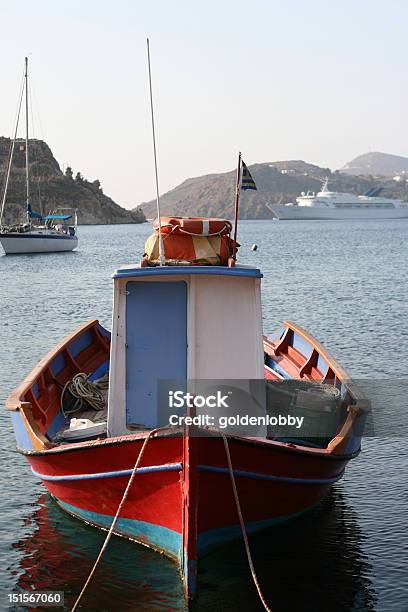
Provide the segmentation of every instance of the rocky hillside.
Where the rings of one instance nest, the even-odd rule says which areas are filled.
[[[399,174],[408,172],[408,158],[379,152],[371,152],[359,156],[346,164],[341,170],[341,172],[353,175],[360,175],[383,176],[392,177]]]
[[[242,193],[240,204],[240,219],[258,219],[271,218],[273,215],[265,204],[293,202],[302,191],[319,191],[325,177],[330,178],[329,189],[362,194],[375,185],[384,181],[371,178],[354,176],[309,164],[302,161],[281,161],[279,162],[254,164],[249,167],[258,189],[257,191],[249,191]],[[232,218],[235,183],[235,170],[227,173],[207,175],[187,180],[161,197],[161,213],[183,216],[208,216]],[[388,180],[384,195],[405,198],[402,185]],[[147,217],[154,217],[156,213],[156,201],[141,204]]]
[[[57,208],[73,207],[78,209],[78,223],[83,224],[101,224],[140,223],[145,221],[144,214],[139,208],[133,211],[127,210],[115,203],[111,198],[104,194],[99,179],[89,183],[79,172],[74,175],[70,167],[64,174],[48,146],[44,141],[34,139],[29,141],[31,189],[31,202],[33,209],[45,213]],[[18,140],[15,146],[13,158],[13,162],[5,208],[4,223],[9,224],[17,222],[24,216],[25,208],[25,142]],[[0,136],[0,189],[2,193],[10,148],[10,139]]]

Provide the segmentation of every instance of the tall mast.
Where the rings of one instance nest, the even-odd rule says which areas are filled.
[[[151,72],[150,51],[149,38],[147,38],[147,50],[148,68],[149,80],[150,102],[151,114],[152,132],[153,142],[154,162],[155,172],[156,194],[156,200],[158,221],[159,233],[159,265],[161,266],[165,264],[164,248],[163,241],[161,219],[160,203],[159,188],[158,175],[157,160],[154,117],[153,100],[152,83]]]
[[[3,187],[2,193],[0,215],[0,228],[4,227],[3,226],[3,218],[8,188],[9,180],[11,172],[13,156],[17,135],[21,110],[24,91],[24,77],[21,84],[21,85],[18,103],[18,107],[14,131],[11,143],[8,160],[7,166],[6,177]]]
[[[30,191],[29,182],[29,162],[28,141],[29,133],[28,135],[29,125],[28,98],[28,59],[26,56],[25,61],[25,99],[26,121],[26,129],[25,146],[26,168],[26,202],[27,210],[28,212]]]

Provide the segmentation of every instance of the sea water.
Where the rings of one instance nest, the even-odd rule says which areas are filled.
[[[349,464],[346,474],[319,506],[295,521],[276,527],[251,538],[254,561],[262,589],[273,611],[408,611],[407,557],[408,467],[407,439],[408,335],[408,221],[289,222],[245,221],[239,223],[240,262],[259,266],[263,273],[263,321],[265,333],[277,330],[284,319],[299,323],[316,336],[374,398],[374,434],[363,440],[363,453]],[[138,262],[151,224],[79,227],[79,249],[71,253],[13,256],[0,256],[0,403],[47,351],[84,321],[95,318],[110,328],[112,299],[112,271],[122,264]],[[81,589],[102,544],[104,534],[75,520],[56,507],[21,455],[17,454],[9,415],[1,409],[0,480],[0,610],[8,610],[7,594],[27,589],[64,591],[67,610]],[[84,610],[184,610],[184,605],[178,571],[172,562],[149,550],[119,538],[113,538],[82,603]],[[195,610],[261,610],[251,578],[241,540],[206,557],[200,564],[200,590]]]

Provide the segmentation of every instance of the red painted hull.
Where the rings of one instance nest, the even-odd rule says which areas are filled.
[[[148,442],[140,465],[141,471],[136,477],[123,508],[116,532],[165,553],[180,564],[187,594],[195,594],[196,559],[221,543],[240,535],[236,505],[233,495],[223,441],[220,436],[193,437],[187,431],[173,436],[159,435]],[[286,443],[229,438],[231,457],[244,519],[250,532],[294,516],[314,505],[327,493],[331,483],[341,476],[348,457],[333,457],[312,449],[301,451]],[[34,472],[42,477],[45,485],[61,506],[73,514],[97,526],[108,527],[117,509],[144,439],[144,434],[137,439],[129,437],[90,442],[61,447],[57,450],[27,455]]]
[[[117,442],[113,439],[101,442],[66,447],[66,452],[48,453],[37,456],[30,455],[28,458],[33,470],[38,474],[56,477],[75,475],[92,475],[132,470],[143,443],[143,438],[136,440],[124,440]],[[153,525],[160,525],[181,534],[181,494],[180,469],[170,471],[161,471],[139,475],[130,491],[121,516],[133,520],[144,521]],[[115,515],[129,478],[128,474],[123,475],[119,475],[96,479],[86,478],[75,480],[42,480],[48,490],[58,501],[78,509],[111,517]],[[167,438],[152,440],[147,445],[140,467],[180,464],[182,453],[182,438]],[[171,554],[163,547],[163,552]]]
[[[91,524],[106,529],[111,525],[148,431],[135,432],[118,438],[103,438],[73,443],[56,443],[53,439],[60,415],[61,389],[77,372],[94,373],[109,360],[109,333],[94,320],[85,324],[51,351],[34,369],[8,399],[6,405],[12,416],[18,447],[27,458],[36,474],[61,506],[70,513]],[[186,594],[193,597],[196,587],[197,560],[208,551],[225,542],[241,535],[223,438],[219,433],[197,436],[197,429],[161,429],[148,441],[137,473],[115,528],[115,532],[166,554],[179,564]],[[360,451],[361,425],[366,413],[362,396],[348,380],[347,375],[318,342],[289,322],[279,341],[264,340],[266,378],[279,381],[286,377],[332,383],[339,388],[346,383],[339,430],[324,448],[312,448],[306,444],[229,436],[228,441],[242,513],[249,533],[295,516],[319,502],[332,484],[342,476],[346,462]]]

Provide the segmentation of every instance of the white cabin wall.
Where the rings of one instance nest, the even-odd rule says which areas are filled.
[[[116,436],[127,432],[126,423],[126,369],[125,354],[126,332],[126,283],[128,279],[119,279],[114,282],[114,294],[111,337],[109,390],[108,395],[108,436]]]
[[[191,305],[194,309],[195,327],[194,350],[195,356],[194,379],[264,379],[263,364],[262,323],[260,292],[260,279],[251,277],[217,276],[198,276],[194,277],[195,291],[195,300]]]

